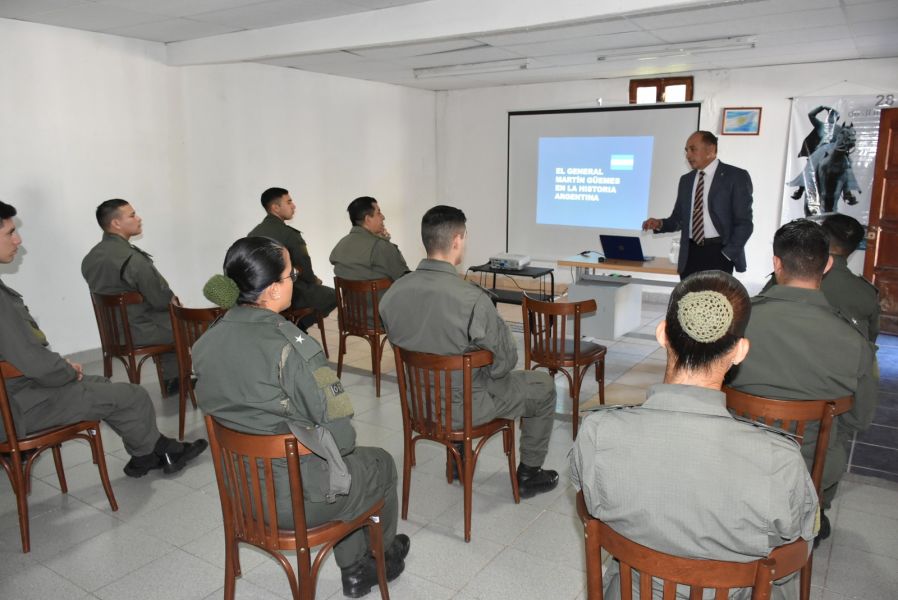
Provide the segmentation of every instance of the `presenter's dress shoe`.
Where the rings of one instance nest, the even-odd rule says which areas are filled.
[[[517,474],[520,498],[529,498],[541,493],[547,492],[553,489],[557,486],[559,480],[559,476],[557,472],[553,470],[545,470],[540,467],[533,467],[522,464],[518,465]]]
[[[817,535],[814,540],[814,548],[817,548],[821,542],[829,537],[831,533],[831,526],[828,518],[821,509],[821,517],[820,528]]]
[[[165,474],[171,474],[180,471],[188,462],[201,454],[208,446],[207,440],[202,439],[192,442],[179,442],[161,435],[157,442],[153,453],[142,456],[133,456],[123,469],[126,475],[137,478],[146,475],[149,471],[161,468]]]

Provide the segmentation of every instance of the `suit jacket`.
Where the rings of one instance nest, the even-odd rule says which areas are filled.
[[[753,230],[752,213],[752,181],[747,171],[721,162],[718,165],[706,199],[711,220],[723,241],[722,252],[734,263],[736,272],[744,272],[746,268],[744,247]],[[680,254],[678,264],[678,271],[683,273],[688,258],[692,204],[692,193],[697,171],[693,170],[680,178],[676,203],[671,215],[662,221],[662,226],[657,232],[681,231]]]

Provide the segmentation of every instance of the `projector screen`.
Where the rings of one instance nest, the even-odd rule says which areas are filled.
[[[667,217],[673,209],[679,177],[690,169],[683,156],[686,138],[699,128],[700,103],[550,111],[510,112],[508,117],[507,252],[530,255],[535,260],[551,261],[587,250],[600,250],[599,233],[641,235],[644,252],[651,255],[667,255],[671,240],[641,233],[641,224],[648,217]]]

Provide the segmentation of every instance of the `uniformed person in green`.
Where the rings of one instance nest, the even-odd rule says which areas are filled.
[[[600,407],[585,418],[571,455],[571,480],[582,491],[587,510],[626,538],[655,550],[687,558],[745,562],[768,556],[776,548],[800,539],[814,540],[818,503],[816,491],[795,439],[781,431],[732,417],[720,387],[729,368],[757,351],[752,339],[745,338],[752,308],[747,292],[735,278],[720,271],[703,271],[686,278],[672,292],[665,319],[656,327],[656,337],[668,355],[663,384],[652,385],[642,406]],[[777,600],[799,599],[798,572],[776,582],[771,597]],[[603,579],[606,600],[619,600],[621,583],[618,562],[611,561]],[[731,590],[728,598],[748,598],[751,589]],[[691,598],[688,586],[678,587],[676,599]],[[637,574],[633,574],[634,597],[639,597],[640,582]],[[655,580],[655,599],[663,596],[659,580]]]
[[[123,469],[128,476],[140,477],[154,469],[162,469],[167,474],[177,472],[207,447],[205,439],[190,443],[181,443],[161,435],[157,427],[153,405],[146,390],[140,386],[127,383],[113,383],[103,377],[84,375],[81,365],[67,360],[49,349],[49,342],[24,304],[23,297],[0,281],[0,360],[7,361],[24,373],[22,377],[8,379],[6,383],[17,434],[24,435],[47,428],[87,420],[103,420],[121,437],[126,451],[132,457]],[[13,262],[21,241],[13,219],[17,210],[0,201],[0,265]],[[5,440],[5,433],[0,428],[0,440]]]
[[[81,272],[92,293],[109,294],[118,294],[135,291],[143,295],[144,303],[128,306],[128,316],[134,342],[141,345],[174,343],[169,308],[173,293],[165,279],[154,266],[151,255],[130,243],[130,237],[142,234],[142,220],[127,200],[113,199],[101,203],[96,210],[96,219],[103,232],[102,240],[91,249],[82,261]],[[174,352],[162,355],[162,368],[168,394],[175,393],[178,388],[178,367]]]
[[[823,509],[828,508],[847,465],[849,441],[854,434],[869,428],[877,402],[878,384],[873,346],[857,328],[830,305],[820,289],[821,279],[832,263],[827,235],[820,225],[804,218],[782,226],[775,234],[773,246],[774,272],[778,283],[752,299],[752,315],[746,333],[752,344],[752,350],[746,360],[730,373],[730,386],[748,393],[770,398],[793,400],[833,399],[849,395],[855,396],[852,409],[836,419],[826,458],[823,480]],[[810,466],[817,432],[808,429],[802,450]],[[821,524],[820,540],[828,536],[828,520],[824,517]]]
[[[349,233],[337,243],[330,255],[330,261],[334,266],[334,274],[338,277],[349,280],[367,280],[388,279],[395,281],[410,271],[397,245],[390,242],[390,235],[384,224],[385,218],[376,199],[364,195],[352,201],[347,208],[352,227]]]
[[[518,468],[520,495],[525,498],[553,489],[558,483],[558,472],[541,468],[546,455],[553,424],[556,393],[553,379],[547,373],[534,371],[513,371],[517,361],[517,349],[509,327],[500,317],[487,292],[475,284],[463,280],[456,271],[464,256],[466,237],[465,215],[460,209],[447,206],[437,206],[427,211],[422,220],[422,239],[427,255],[413,272],[396,281],[385,294],[379,306],[380,314],[391,343],[407,350],[444,355],[459,355],[475,349],[489,350],[493,355],[493,364],[476,370],[473,381],[473,423],[477,425],[499,417],[510,418],[521,417],[521,463]],[[460,427],[463,414],[461,394],[459,385],[455,389],[453,427]]]
[[[310,526],[328,521],[354,519],[381,498],[385,503],[381,516],[386,552],[388,580],[401,574],[410,543],[406,535],[397,534],[397,473],[392,456],[381,448],[356,447],[351,402],[324,356],[320,345],[278,313],[290,306],[296,272],[284,247],[270,238],[250,237],[236,241],[225,256],[224,275],[213,277],[203,290],[209,299],[225,307],[234,306],[195,343],[192,354],[197,381],[196,394],[201,408],[229,427],[252,434],[283,434],[291,431],[316,454],[301,457],[305,513]],[[365,533],[358,530],[335,546],[335,558],[341,568],[344,594],[352,598],[364,596],[378,582]],[[289,528],[292,524],[289,483],[285,461],[274,470],[279,526]]]
[[[874,344],[879,333],[879,322],[880,314],[879,293],[876,287],[862,277],[854,274],[848,267],[848,258],[858,247],[864,236],[864,228],[855,218],[837,212],[825,218],[821,224],[829,236],[829,250],[833,260],[832,268],[823,276],[820,288],[829,303],[852,322]],[[776,276],[772,274],[763,291],[776,284]]]
[[[262,193],[261,204],[268,214],[261,223],[251,230],[248,235],[268,237],[278,241],[288,250],[293,265],[299,271],[299,277],[294,284],[292,306],[296,308],[313,307],[325,317],[336,308],[336,297],[334,288],[323,285],[321,280],[315,275],[306,243],[300,231],[285,224],[295,216],[296,206],[288,191],[282,188],[269,188]],[[304,328],[316,322],[317,316],[311,315],[304,318],[301,324]]]

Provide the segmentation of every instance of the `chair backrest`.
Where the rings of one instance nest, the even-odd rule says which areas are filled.
[[[549,367],[563,364],[565,355],[572,348],[574,361],[579,363],[580,343],[580,327],[582,314],[597,311],[596,300],[591,299],[574,302],[550,302],[535,300],[524,294],[522,301],[523,325],[524,329],[525,363],[531,360]],[[568,323],[568,318],[572,318],[572,328]]]
[[[138,292],[133,291],[120,294],[107,295],[92,292],[91,296],[96,318],[103,351],[107,356],[119,356],[133,354],[134,346],[129,323],[127,307],[131,305],[143,303],[143,296]]]
[[[6,380],[9,379],[19,377],[23,375],[19,370],[10,363],[6,361],[0,361],[0,416],[2,416],[2,422],[7,444],[9,444],[9,450],[17,449],[17,436],[8,394],[6,388]]]
[[[437,440],[447,440],[453,429],[453,393],[458,384],[460,373],[463,399],[463,428],[466,433],[472,430],[472,392],[473,370],[493,363],[493,354],[485,349],[454,356],[445,356],[409,351],[393,345],[403,419],[413,430]]]
[[[690,586],[690,599],[702,599],[704,590],[715,590],[715,600],[726,600],[731,589],[752,587],[752,600],[765,600],[770,599],[773,581],[798,570],[806,563],[809,552],[809,543],[802,539],[775,549],[768,557],[745,563],[678,557],[651,549],[623,536],[603,522],[591,516],[586,508],[582,492],[577,493],[577,509],[586,530],[586,542],[605,550],[619,561],[621,600],[631,600],[633,596],[633,572],[639,573],[639,600],[649,600],[653,598],[653,580],[659,580],[663,590],[663,600],[675,600],[677,585]],[[601,585],[597,585],[595,595],[599,600],[603,598]]]
[[[311,453],[292,434],[274,435],[254,435],[236,431],[221,424],[209,414],[205,418],[220,497],[225,528],[234,532],[239,540],[272,550],[288,550],[294,548],[308,548],[300,466],[300,456]],[[273,460],[286,460],[295,530],[295,544],[284,544],[282,537],[293,532],[279,529],[277,514]]]
[[[804,439],[809,424],[819,423],[811,474],[812,480],[819,496],[821,492],[823,470],[834,417],[849,410],[854,399],[850,396],[829,400],[780,400],[761,397],[742,392],[729,387],[725,387],[728,409],[736,415],[770,426],[779,428],[795,436],[801,444]]]
[[[191,348],[197,340],[208,328],[214,321],[224,314],[225,310],[217,307],[207,308],[184,308],[177,297],[173,297],[169,307],[174,337],[175,348],[181,376],[189,376],[192,370]]]
[[[334,277],[338,314],[338,322],[341,331],[361,335],[376,333],[381,334],[385,333],[379,314],[379,301],[384,291],[390,287],[392,281],[386,278],[375,280],[365,280],[355,281]]]

